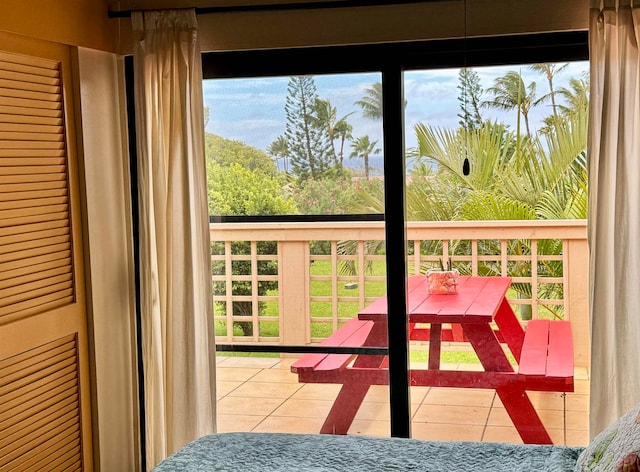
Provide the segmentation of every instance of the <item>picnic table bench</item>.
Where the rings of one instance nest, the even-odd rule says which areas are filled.
[[[421,386],[495,389],[519,433],[524,443],[553,444],[525,391],[572,392],[573,388],[574,363],[571,327],[569,321],[536,319],[528,322],[525,331],[505,297],[511,279],[504,277],[461,277],[459,293],[455,295],[429,295],[421,281],[424,277],[415,276],[409,279],[409,336],[411,340],[430,340],[428,369],[410,369],[410,385]],[[341,389],[321,429],[321,433],[346,434],[359,408],[371,385],[389,385],[388,356],[377,355],[329,354],[305,354],[291,366],[291,371],[298,374],[299,382],[343,384]],[[322,345],[357,347],[387,346],[386,297],[381,297],[323,341]],[[470,342],[483,367],[484,371],[446,370],[440,368],[441,341]],[[504,343],[512,354],[516,364],[512,365],[505,353]]]

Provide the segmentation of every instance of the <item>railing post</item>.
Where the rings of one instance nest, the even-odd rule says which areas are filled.
[[[308,241],[280,241],[278,248],[279,259],[278,261],[279,275],[278,288],[280,321],[279,325],[280,333],[280,342],[286,345],[305,345],[310,341],[309,286],[309,273],[310,261]]]
[[[586,239],[568,239],[565,244],[565,274],[570,275],[565,280],[565,303],[569,310],[568,318],[571,322],[574,347],[574,362],[576,367],[590,367],[590,330],[588,290],[585,288],[589,286],[589,269],[588,244]]]

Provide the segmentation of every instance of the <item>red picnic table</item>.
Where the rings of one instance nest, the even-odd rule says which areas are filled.
[[[458,293],[450,295],[428,294],[425,276],[413,276],[408,279],[408,304],[409,340],[429,340],[428,369],[410,369],[410,386],[422,386],[495,389],[524,443],[553,444],[528,396],[527,390],[564,392],[573,391],[573,345],[569,321],[533,320],[528,322],[525,330],[505,297],[511,282],[510,277],[481,277],[463,276],[459,278]],[[388,384],[388,361],[387,356],[338,354],[306,354],[292,365],[292,371],[299,374],[299,382],[338,383],[343,385],[322,428],[321,433],[346,434],[370,386]],[[341,346],[387,346],[387,296],[382,296],[324,341],[322,345]],[[470,342],[482,365],[483,371],[448,370],[440,368],[441,341]],[[507,348],[515,360],[515,366],[510,362],[506,352]]]

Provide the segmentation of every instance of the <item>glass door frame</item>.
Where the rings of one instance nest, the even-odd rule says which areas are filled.
[[[366,72],[378,72],[382,73],[384,163],[385,195],[386,279],[388,313],[393,315],[388,318],[389,391],[391,437],[411,437],[411,417],[409,387],[409,348],[406,297],[407,257],[405,198],[404,119],[404,72],[409,70],[571,61],[588,59],[588,31],[570,32],[397,43],[249,51],[207,52],[202,54],[203,79],[210,79]]]

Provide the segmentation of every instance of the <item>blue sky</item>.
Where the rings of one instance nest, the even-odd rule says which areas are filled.
[[[227,79],[205,80],[204,85],[204,104],[210,108],[210,118],[206,130],[223,137],[242,141],[247,144],[266,151],[271,142],[284,133],[286,118],[284,108],[289,77],[269,77],[256,79]],[[429,125],[450,128],[457,128],[459,119],[458,86],[458,69],[438,69],[440,70],[411,71],[405,72],[405,96],[407,104],[405,111],[406,147],[414,147],[416,143],[413,130],[414,125],[419,122]],[[315,75],[315,82],[319,97],[330,101],[337,109],[339,117],[351,113],[347,120],[352,124],[354,137],[368,136],[382,147],[382,124],[362,117],[359,108],[353,103],[362,97],[369,86],[382,80],[379,72],[335,75]],[[496,66],[475,68],[485,89],[493,85],[494,80],[510,70],[520,71],[526,83],[537,82],[537,96],[548,93],[547,78],[533,71],[526,65],[517,66]],[[588,72],[588,61],[572,63],[554,79],[554,87],[558,89],[566,85],[570,77],[581,77],[584,72]],[[482,110],[483,118],[501,120],[515,128],[515,112],[508,113],[486,108]],[[530,112],[531,127],[535,129],[543,118],[550,113],[550,105],[543,105]],[[349,155],[350,149],[345,149],[345,154]]]

